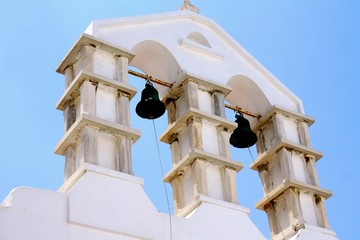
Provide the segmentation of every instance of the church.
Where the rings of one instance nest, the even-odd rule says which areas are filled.
[[[233,160],[230,151],[231,145],[243,148],[256,144],[257,156],[250,168],[258,172],[264,192],[263,198],[256,203],[256,208],[265,212],[268,218],[271,240],[337,240],[336,234],[329,226],[325,203],[332,195],[331,191],[320,187],[315,163],[322,158],[322,153],[311,146],[308,129],[314,122],[313,118],[305,114],[302,101],[266,69],[214,21],[201,15],[198,8],[186,0],[178,11],[151,15],[99,20],[94,20],[80,36],[55,70],[64,76],[65,90],[56,107],[64,114],[64,134],[55,148],[55,153],[65,157],[64,184],[56,191],[23,187],[14,189],[0,205],[1,239],[10,240],[30,239],[45,240],[81,240],[85,239],[122,240],[148,239],[157,240],[259,240],[266,239],[251,219],[249,209],[239,204],[235,177],[242,172],[243,163]],[[163,175],[163,181],[172,186],[174,214],[159,213],[143,189],[144,180],[134,174],[132,162],[132,146],[141,136],[141,131],[132,127],[130,103],[136,94],[143,94],[137,113],[144,118],[153,119],[162,114],[167,114],[168,124],[166,131],[159,136],[159,141],[168,144],[171,152],[172,169]],[[145,90],[141,93],[129,83],[129,74],[146,79]],[[225,108],[235,109],[237,120],[227,119]],[[245,124],[250,139],[243,140],[240,131]],[[142,73],[134,71],[130,67],[140,69]],[[156,103],[149,104],[155,97]]]

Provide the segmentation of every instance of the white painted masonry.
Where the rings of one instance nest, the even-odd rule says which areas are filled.
[[[212,240],[227,239],[260,240],[265,239],[249,217],[250,211],[239,204],[236,188],[236,174],[243,168],[243,164],[231,159],[229,139],[231,132],[237,127],[235,123],[226,119],[224,101],[262,115],[260,119],[249,119],[259,139],[257,145],[258,157],[251,168],[258,171],[266,193],[256,206],[268,214],[272,239],[337,240],[336,234],[330,229],[325,209],[325,200],[331,196],[331,192],[320,187],[315,166],[323,154],[311,147],[308,128],[315,120],[305,115],[302,102],[248,53],[213,21],[198,14],[195,7],[186,0],[181,11],[156,15],[93,21],[81,36],[59,66],[57,72],[65,75],[65,91],[56,108],[64,112],[65,133],[54,151],[66,158],[64,184],[57,192],[23,187],[14,189],[0,206],[0,240],[35,239],[39,240],[140,239],[169,240],[171,232],[169,216],[156,210],[144,191],[142,179],[132,175],[132,145],[141,135],[138,130],[131,128],[130,102],[137,90],[128,83],[128,67],[133,66],[152,76],[172,84],[172,88],[158,87],[161,98],[166,105],[169,126],[159,139],[170,146],[172,157],[172,168],[163,179],[173,187],[175,213],[171,218],[173,240]]]

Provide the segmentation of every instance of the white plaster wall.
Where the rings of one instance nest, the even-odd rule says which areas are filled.
[[[157,212],[142,189],[141,180],[128,175],[96,167],[79,178],[79,180],[73,183],[68,193],[56,193],[50,191],[26,188],[21,188],[12,192],[6,203],[0,206],[1,239],[7,240],[28,239],[68,239],[72,240],[93,239],[165,239],[169,239],[168,215]],[[175,239],[216,239],[220,236],[230,239],[238,235],[240,239],[264,239],[255,227],[248,219],[246,212],[239,211],[236,207],[232,208],[220,207],[216,205],[205,204],[189,219],[173,218]],[[241,227],[236,229],[236,233],[231,231],[233,229],[207,229],[207,231],[198,231],[208,225],[207,220],[213,222],[224,223],[234,218],[232,225],[247,226],[248,228]],[[250,234],[246,234],[247,238],[240,237],[249,230],[253,230]]]
[[[10,192],[7,198],[4,203],[0,205],[0,239],[7,240],[33,239],[42,240],[46,240],[50,239],[54,240],[69,239],[69,230],[66,225],[67,212],[66,195],[60,193],[52,192],[48,190],[43,190],[23,187],[19,187]]]
[[[131,18],[126,18],[103,20],[96,20],[87,28],[86,33],[87,33],[118,46],[121,38],[121,47],[128,49],[132,49],[145,40],[149,40],[157,42],[166,48],[170,50],[171,54],[175,59],[178,65],[177,70],[171,66],[167,66],[167,62],[163,62],[163,71],[155,66],[151,66],[149,59],[158,57],[155,54],[146,58],[141,57],[141,61],[136,60],[139,56],[134,57],[133,63],[148,74],[168,78],[163,80],[170,82],[176,81],[180,70],[184,69],[186,72],[226,85],[229,80],[234,76],[243,75],[254,81],[269,100],[270,106],[274,105],[278,105],[297,112],[303,112],[302,102],[290,91],[248,53],[213,21],[203,16],[186,11],[172,13]],[[189,34],[193,32],[201,34],[211,47],[201,44],[188,38]],[[164,73],[168,69],[174,69],[172,73]],[[196,42],[191,47],[187,46],[192,42]],[[166,89],[162,89],[159,94],[163,94]],[[230,99],[232,104],[236,104],[234,99]],[[163,32],[168,33],[165,39]],[[182,44],[185,38],[187,44]],[[242,89],[237,89],[240,93]]]
[[[0,206],[0,221],[1,227],[0,240],[22,240],[26,239],[47,240],[87,240],[91,239],[112,240],[128,240],[143,239],[166,240],[170,239],[169,233],[170,229],[168,215],[157,211],[145,193],[142,186],[142,180],[136,177],[102,168],[90,165],[84,165],[85,172],[77,172],[75,178],[71,178],[63,187],[61,192],[27,188],[19,188],[14,190]],[[192,216],[186,219],[172,216],[173,232],[174,240],[211,240],[228,239],[247,240],[251,239],[258,240],[266,240],[251,221],[248,215],[250,211],[237,205],[214,200],[207,198],[203,198],[202,203]]]
[[[131,183],[131,177],[120,174],[114,173],[112,177],[108,177],[98,172],[93,173],[89,172],[81,177],[74,187],[68,192],[69,204],[69,220],[71,223],[83,225],[93,228],[103,229],[103,230],[117,233],[126,232],[132,232],[134,236],[141,236],[155,239],[160,237],[152,229],[161,224],[160,219],[152,216],[156,213],[156,210],[144,193],[141,185]],[[123,177],[125,179],[118,179]]]

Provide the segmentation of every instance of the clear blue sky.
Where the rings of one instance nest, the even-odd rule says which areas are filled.
[[[324,152],[324,157],[316,164],[321,186],[334,192],[334,196],[325,201],[330,223],[340,239],[355,240],[359,222],[360,158],[359,128],[360,52],[360,3],[356,0],[304,0],[300,1],[280,0],[246,0],[198,1],[192,0],[193,4],[199,7],[202,15],[212,18],[291,90],[303,100],[306,113],[316,119],[315,124],[309,129],[313,147]],[[53,149],[63,134],[63,122],[62,113],[54,109],[64,90],[64,77],[54,72],[56,67],[79,36],[93,19],[121,17],[176,11],[183,2],[179,0],[130,0],[74,1],[64,0],[40,1],[0,0],[0,20],[1,24],[0,47],[0,107],[1,115],[0,124],[2,136],[0,140],[0,199],[5,198],[9,191],[18,186],[27,186],[55,190],[62,185],[64,158],[54,154]],[[157,209],[167,212],[151,123],[132,116],[132,126],[141,130],[144,137],[134,146],[135,175],[145,178],[145,188]],[[257,173],[249,169],[251,159],[248,153],[233,148],[233,158],[244,163],[246,167],[238,176],[238,189],[240,204],[252,209],[251,217],[265,235],[269,236],[266,215],[253,207],[263,194]],[[161,145],[163,160],[168,171],[170,159],[167,145]],[[165,128],[165,117],[156,122],[159,135]],[[143,82],[134,78],[131,82],[141,91]],[[133,102],[133,108],[139,99],[139,93]],[[231,112],[227,119],[234,119]]]

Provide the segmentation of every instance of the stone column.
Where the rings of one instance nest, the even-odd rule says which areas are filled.
[[[82,164],[90,164],[133,175],[131,155],[132,144],[139,138],[140,132],[130,127],[130,101],[136,93],[136,89],[128,84],[128,63],[135,56],[128,51],[119,48],[88,35],[84,34],[71,50],[59,67],[58,72],[64,74],[66,78],[66,91],[56,107],[64,112],[65,124],[65,135],[56,148],[55,152],[65,156],[65,180],[69,179]]]
[[[258,136],[257,148],[259,157],[251,167],[258,172],[265,190],[264,198],[257,203],[257,208],[265,211],[268,216],[271,231],[272,239],[289,239],[296,234],[299,229],[329,229],[327,218],[325,211],[324,201],[331,196],[331,192],[320,187],[315,167],[315,162],[322,157],[322,153],[312,148],[309,139],[308,128],[315,120],[302,114],[292,112],[275,106],[270,112],[260,119],[254,129]]]
[[[75,121],[76,115],[73,101],[68,101],[65,103],[65,107],[63,112],[64,120],[64,127],[65,131],[67,131]],[[67,66],[64,71],[65,79],[65,89],[66,89],[70,86],[74,79],[74,70],[72,65],[68,66]]]
[[[225,86],[214,83],[210,81],[189,76],[185,76],[182,80],[177,82],[170,92],[165,98],[168,111],[168,117],[169,127],[159,140],[170,144],[172,156],[172,168],[169,173],[165,176],[165,181],[170,183],[173,189],[175,210],[175,214],[179,216],[187,216],[202,203],[202,196],[225,202],[238,204],[236,188],[236,173],[241,170],[243,164],[231,160],[229,140],[230,134],[236,127],[235,122],[230,122],[225,118],[224,103],[225,96],[231,91]]]
[[[115,58],[115,63],[114,80],[128,84],[128,68],[129,58],[125,56],[120,55],[116,55]]]

